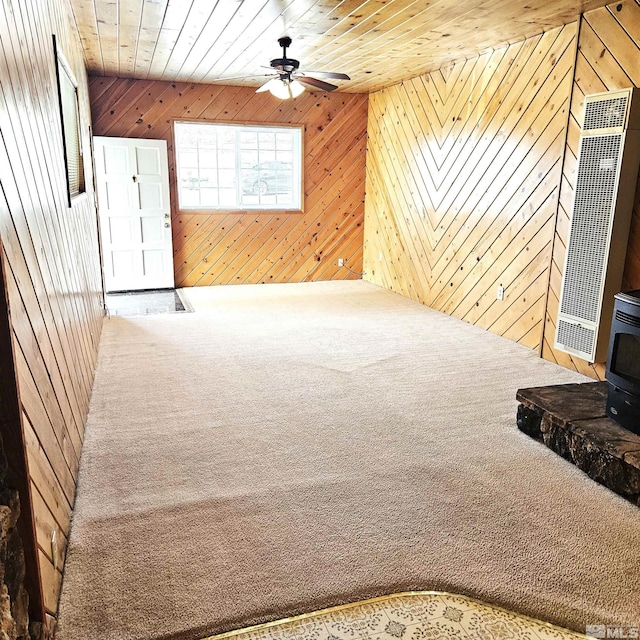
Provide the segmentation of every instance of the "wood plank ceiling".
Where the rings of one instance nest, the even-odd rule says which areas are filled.
[[[340,89],[349,92],[370,92],[537,34],[576,20],[579,13],[604,6],[607,0],[532,0],[525,5],[518,0],[340,0],[118,0],[70,0],[84,47],[89,74],[131,78],[208,83],[240,75],[264,75],[270,60],[281,55],[276,38],[287,34],[294,39],[288,56],[300,59],[307,70],[340,71],[351,75],[351,81],[340,82]],[[227,83],[257,86],[264,80],[252,77]]]

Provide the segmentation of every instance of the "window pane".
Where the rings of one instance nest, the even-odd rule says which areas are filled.
[[[80,123],[77,90],[73,80],[67,70],[66,64],[58,59],[58,71],[61,112],[66,164],[67,179],[70,198],[85,191],[84,182],[84,172],[80,133]]]
[[[218,133],[218,147],[224,149],[235,150],[236,146],[236,133],[232,127],[221,127]]]
[[[183,151],[180,153],[179,160],[181,166],[185,168],[198,168],[198,154],[196,149],[192,149],[194,150]]]
[[[185,171],[181,176],[180,181],[180,187],[187,189],[193,189],[199,187],[199,178],[197,170],[192,170],[190,169]]]
[[[217,134],[215,130],[209,129],[206,125],[197,127],[194,131],[196,134],[196,141],[200,148],[209,149],[215,149],[217,145]]]
[[[275,161],[275,151],[271,150],[263,150],[262,147],[259,153],[259,161],[262,168],[268,168],[268,164]]]
[[[301,128],[290,128],[218,124],[176,123],[176,160],[179,185],[179,206],[188,208],[249,209],[295,209],[301,206]]]
[[[215,151],[209,150],[201,150],[199,154],[199,163],[201,168],[213,168],[217,167],[217,155]]]
[[[284,163],[293,164],[293,154],[292,152],[282,151],[278,151],[277,154],[277,159],[282,162]]]
[[[268,149],[275,150],[275,133],[271,132],[259,132],[259,147],[262,149]]]
[[[217,186],[218,182],[218,173],[216,169],[201,169],[199,173],[200,181],[200,188],[208,187]]]
[[[209,206],[216,206],[219,204],[218,193],[218,189],[208,188],[202,188],[200,191],[201,204]]]
[[[243,131],[240,135],[240,143],[241,149],[257,149],[258,145],[258,133],[254,131]]]
[[[241,153],[241,166],[244,170],[252,167],[258,164],[258,152],[255,150],[243,150]]]
[[[218,153],[218,166],[225,168],[230,168],[235,170],[236,159],[236,155],[235,150],[220,150]]]
[[[235,188],[235,177],[236,173],[234,169],[220,169],[218,173],[219,182],[220,188]]]
[[[195,128],[192,126],[184,126],[177,129],[176,142],[180,147],[196,147],[198,143],[198,137]]]
[[[193,189],[184,189],[184,188],[180,190],[180,201],[182,206],[195,206],[200,204],[199,195],[199,190]]]
[[[220,205],[230,206],[234,206],[236,203],[236,193],[234,189],[220,189],[219,194],[220,201]]]
[[[293,135],[290,133],[276,133],[276,149],[284,151],[293,149]]]

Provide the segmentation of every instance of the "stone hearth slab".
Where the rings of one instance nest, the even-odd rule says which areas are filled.
[[[585,472],[592,478],[635,504],[640,505],[640,436],[628,431],[606,416],[607,382],[594,382],[592,383],[558,385],[518,390],[516,398],[520,402],[517,415],[518,428],[531,437],[541,442]]]

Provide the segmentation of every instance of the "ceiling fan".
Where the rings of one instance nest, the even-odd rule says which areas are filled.
[[[333,91],[339,87],[318,78],[350,80],[349,76],[343,73],[331,72],[303,71],[299,69],[300,61],[287,57],[287,49],[292,43],[291,37],[281,37],[277,40],[282,49],[282,57],[271,60],[270,65],[273,71],[263,76],[270,78],[267,82],[257,89],[257,93],[268,91],[280,99],[287,99],[296,97],[304,91],[305,85],[325,91]],[[231,80],[243,78],[256,77],[251,75],[220,79],[217,81]]]

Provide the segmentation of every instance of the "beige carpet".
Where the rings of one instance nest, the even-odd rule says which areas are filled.
[[[363,282],[230,287],[187,291],[197,313],[106,320],[81,465],[80,483],[61,600],[59,640],[191,639],[347,602],[400,591],[432,589],[464,594],[582,632],[586,624],[637,624],[640,620],[640,510],[584,476],[581,472],[515,428],[516,388],[581,380],[578,376],[537,358],[533,352]]]

